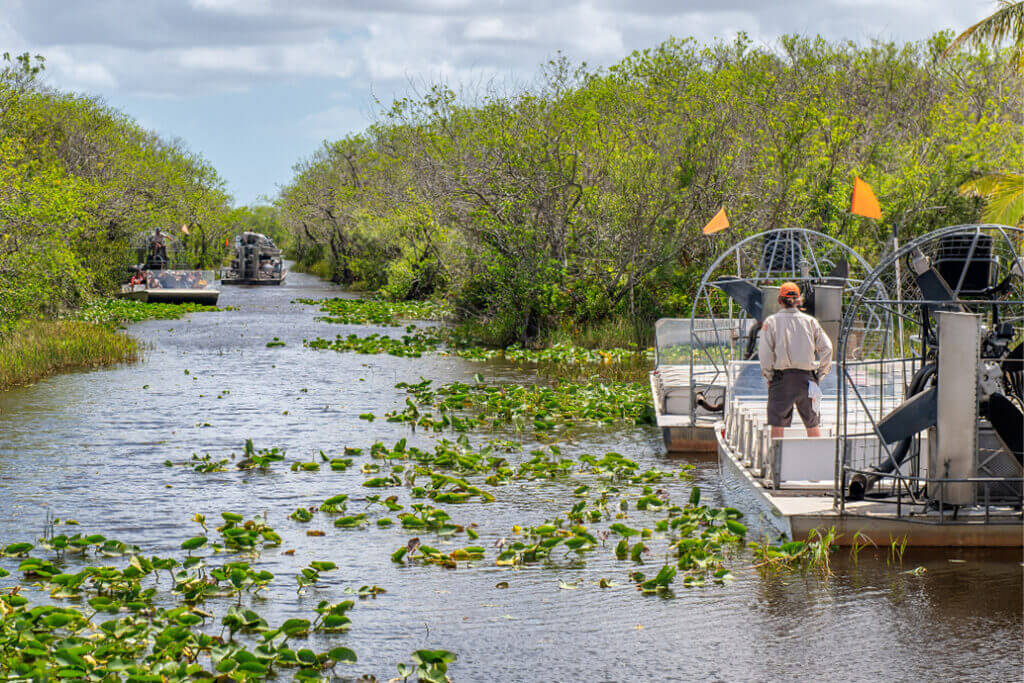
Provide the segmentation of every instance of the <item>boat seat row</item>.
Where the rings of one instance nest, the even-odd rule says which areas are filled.
[[[754,476],[762,479],[765,485],[776,489],[830,486],[834,484],[836,445],[834,426],[837,406],[835,401],[823,400],[821,408],[822,420],[821,437],[808,437],[802,425],[786,428],[781,439],[771,439],[771,427],[766,422],[765,399],[741,399],[734,397],[727,408],[726,414],[724,439],[742,463]],[[841,441],[845,460],[854,469],[866,469],[886,460],[894,445],[887,451],[876,436],[869,434],[848,435]],[[905,475],[927,476],[926,458],[921,458],[918,463],[904,462],[899,469]],[[928,434],[926,430],[919,435],[921,452],[926,452]]]
[[[771,439],[771,427],[766,423],[765,400],[746,400],[734,397],[727,408],[724,439],[745,467],[768,486],[774,489],[813,486],[831,486],[834,481],[834,465],[835,443],[833,428],[824,423],[834,421],[834,402],[823,402],[821,437],[808,437],[802,425],[785,428],[782,439]]]

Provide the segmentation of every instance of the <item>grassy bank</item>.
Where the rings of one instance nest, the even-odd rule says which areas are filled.
[[[82,321],[59,320],[55,321],[30,321],[21,324],[7,337],[0,342],[0,390],[31,384],[45,377],[59,372],[100,367],[137,360],[140,355],[140,346],[136,340],[107,326]]]
[[[314,275],[326,281],[332,281],[334,274],[330,263],[326,260],[319,260],[312,263],[305,263],[299,260],[295,260],[289,267],[290,272],[302,273]]]
[[[224,310],[218,307],[195,304],[179,304],[144,303],[125,299],[96,299],[84,307],[71,313],[69,319],[24,321],[14,326],[10,333],[0,339],[0,391],[34,383],[47,376],[60,372],[101,367],[138,360],[141,356],[141,347],[137,340],[116,330],[125,324],[154,319],[177,319],[189,313]]]

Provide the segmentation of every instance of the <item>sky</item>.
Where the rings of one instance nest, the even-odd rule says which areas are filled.
[[[783,34],[798,33],[865,42],[871,39],[919,40],[945,28],[962,30],[993,11],[993,0],[656,0],[564,2],[546,0],[0,0],[0,52],[42,54],[46,59],[46,81],[54,87],[98,96],[164,137],[181,139],[216,166],[239,205],[271,200],[292,175],[292,165],[312,154],[323,142],[365,129],[383,105],[440,79],[454,86],[494,82],[513,86],[531,81],[539,65],[559,53],[592,66],[609,66],[636,49],[652,47],[672,36],[708,41],[745,32],[758,44],[771,45]]]

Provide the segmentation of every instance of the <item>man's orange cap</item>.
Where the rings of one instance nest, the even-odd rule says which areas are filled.
[[[801,293],[798,285],[792,282],[785,282],[780,287],[778,296],[781,298],[797,298],[801,296]]]

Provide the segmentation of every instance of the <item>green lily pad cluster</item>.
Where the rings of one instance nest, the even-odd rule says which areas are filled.
[[[218,527],[224,544],[209,544],[205,535],[182,541],[185,558],[144,556],[137,547],[98,535],[49,535],[39,540],[39,548],[53,552],[52,558],[30,555],[37,546],[24,542],[0,545],[0,556],[18,559],[23,582],[0,595],[0,670],[11,680],[168,681],[260,680],[289,671],[295,680],[323,681],[332,678],[335,666],[357,662],[355,652],[343,646],[320,651],[294,644],[311,632],[338,633],[347,631],[352,621],[346,614],[355,603],[320,601],[310,619],[292,618],[273,628],[255,609],[242,606],[242,595],[257,596],[275,579],[274,574],[253,564],[261,549],[281,541],[264,523],[233,513],[222,513],[224,524]],[[312,561],[299,576],[300,589],[336,567],[331,561]],[[238,597],[220,618],[201,606],[210,598]],[[210,558],[192,554],[205,547],[243,557],[210,565]],[[128,561],[122,566],[86,564],[89,557],[108,558],[128,554]],[[50,603],[33,605],[27,593],[32,587],[47,594]],[[372,597],[385,591],[377,586],[363,586],[355,594]],[[84,564],[74,571],[67,567],[69,556]],[[199,514],[195,519],[205,528],[205,519]],[[165,572],[169,580],[157,580]],[[0,577],[9,573],[0,567]]]
[[[457,660],[457,654],[444,650],[418,650],[412,653],[413,662],[416,666],[415,670],[404,663],[399,663],[397,666],[400,678],[404,682],[415,673],[420,683],[448,683],[447,670],[449,664]]]
[[[413,538],[406,545],[396,550],[391,556],[393,562],[401,564],[428,564],[450,569],[457,569],[459,561],[466,562],[484,560],[485,548],[478,546],[470,546],[446,552],[420,543],[419,538]]]
[[[397,338],[375,333],[363,337],[353,333],[343,337],[339,335],[333,340],[319,338],[302,342],[306,347],[320,350],[351,351],[361,354],[387,354],[392,356],[417,358],[428,352],[436,350],[441,345],[441,339],[432,332],[422,332],[413,330],[407,328],[408,333]]]
[[[506,424],[531,427],[539,433],[575,425],[593,425],[623,423],[634,425],[654,424],[654,413],[648,388],[640,383],[588,383],[562,382],[552,385],[486,384],[478,374],[474,383],[454,382],[435,387],[430,379],[413,384],[403,382],[395,386],[409,393],[404,410],[386,413],[386,420],[394,422],[404,422],[427,429],[465,431],[480,427],[496,428]],[[436,417],[429,409],[438,410]]]
[[[622,348],[596,349],[581,347],[562,343],[558,343],[542,349],[531,349],[516,345],[504,349],[502,354],[505,359],[515,362],[544,363],[573,363],[577,364],[594,363],[613,363],[630,362],[640,357],[646,360],[653,360],[653,349]]]
[[[534,349],[515,344],[506,348],[491,348],[482,346],[451,329],[434,327],[424,331],[417,330],[415,325],[406,325],[406,334],[399,338],[374,333],[367,336],[352,334],[346,336],[338,335],[333,341],[322,338],[303,341],[308,348],[355,352],[365,354],[387,354],[402,357],[420,357],[423,353],[436,351],[444,345],[447,349],[443,353],[474,361],[484,361],[500,358],[513,362],[539,364],[598,364],[647,362],[653,359],[653,349],[622,348],[594,349],[562,343],[557,343],[541,349]],[[401,326],[401,321],[414,320],[443,320],[448,314],[448,309],[442,305],[428,301],[387,301],[375,299],[297,299],[296,303],[319,306],[328,315],[317,317],[317,321],[339,324],[358,325]],[[266,346],[284,345],[276,339]]]
[[[231,309],[192,303],[173,304],[159,303],[146,303],[129,299],[113,298],[95,300],[74,313],[75,318],[83,321],[110,326],[114,326],[154,319],[178,319],[189,313],[222,311]]]
[[[320,310],[328,315],[316,318],[320,321],[338,324],[363,325],[400,326],[399,320],[439,320],[444,318],[448,312],[445,306],[429,301],[393,301],[365,298],[354,299],[349,298],[311,299],[297,299],[294,303],[319,306]]]
[[[242,459],[236,465],[238,469],[246,470],[253,469],[266,470],[270,469],[273,463],[285,460],[285,452],[276,448],[256,450],[251,439],[247,439]]]

